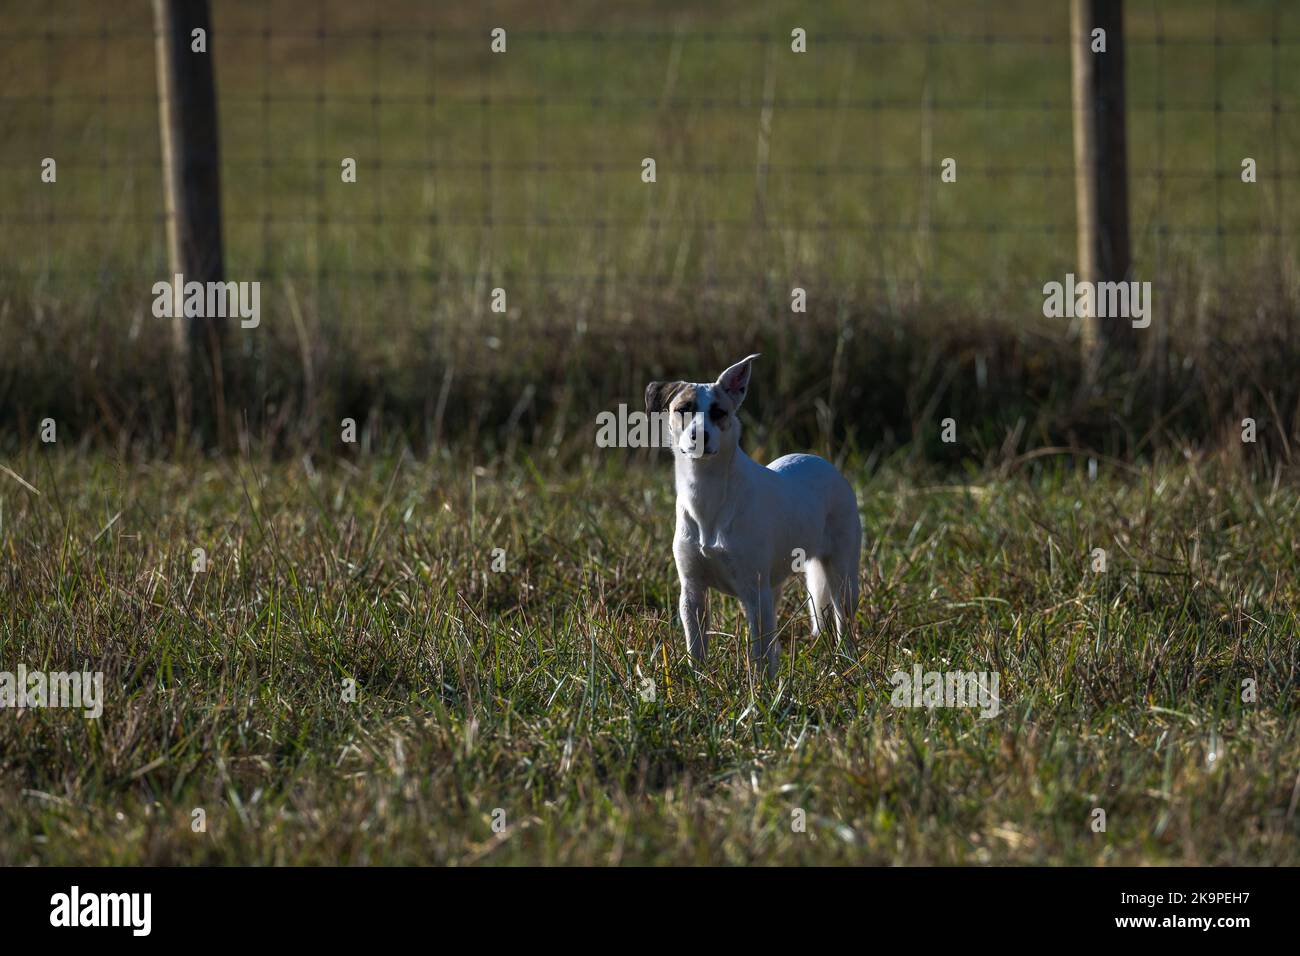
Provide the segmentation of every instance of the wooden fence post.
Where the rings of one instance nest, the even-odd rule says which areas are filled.
[[[1073,93],[1073,119],[1076,184],[1078,281],[1127,281],[1131,264],[1129,237],[1123,17],[1123,0],[1071,0],[1071,38]],[[1081,341],[1085,363],[1091,378],[1108,352],[1136,352],[1137,339],[1129,320],[1120,317],[1098,318],[1095,307],[1083,320]],[[1094,44],[1104,41],[1104,52],[1094,52]],[[1094,30],[1104,30],[1104,37],[1093,38]]]
[[[224,280],[217,116],[214,77],[211,56],[211,18],[208,0],[153,0],[161,142],[170,273],[184,275],[184,282],[216,282]],[[181,295],[173,301],[174,381],[177,392],[178,425],[183,439],[194,422],[212,438],[208,424],[214,424],[217,438],[226,438],[225,373],[222,360],[226,321],[216,316],[184,317]],[[202,53],[195,33],[202,30]]]

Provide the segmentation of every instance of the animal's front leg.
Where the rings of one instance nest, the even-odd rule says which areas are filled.
[[[754,593],[743,601],[750,631],[750,657],[756,663],[764,663],[767,677],[775,679],[779,669],[779,642],[776,628],[774,595],[771,587],[764,584],[756,589]]]
[[[697,665],[703,665],[707,652],[707,636],[709,605],[708,593],[706,588],[682,581],[679,605],[680,616],[686,635],[688,652]]]

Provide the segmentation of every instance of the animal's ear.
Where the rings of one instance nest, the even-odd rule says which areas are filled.
[[[719,377],[716,385],[730,397],[738,410],[747,393],[753,360],[759,357],[759,354],[753,354],[726,369]]]
[[[652,382],[648,384],[645,393],[645,401],[647,413],[666,411],[674,396],[686,383],[679,381],[673,382]]]

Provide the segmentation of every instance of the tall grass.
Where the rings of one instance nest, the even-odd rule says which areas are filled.
[[[779,683],[762,685],[746,664],[738,608],[722,602],[706,671],[689,669],[675,622],[669,474],[611,457],[561,469],[524,455],[487,461],[380,456],[333,462],[133,463],[101,455],[33,452],[11,462],[39,495],[6,476],[0,488],[0,552],[5,555],[0,658],[11,667],[103,670],[108,697],[101,721],[55,709],[5,713],[0,729],[0,861],[21,862],[330,862],[775,863],[808,862],[1297,863],[1300,837],[1296,813],[1296,498],[1290,486],[1254,483],[1227,461],[1162,462],[1159,470],[1087,472],[1041,457],[1013,476],[954,486],[847,462],[869,528],[857,661],[812,640],[793,590],[779,609],[785,646]],[[987,721],[968,711],[893,708],[889,675],[917,663],[927,670],[989,670],[1001,674],[1001,714]],[[1108,550],[1107,573],[1090,572],[1094,547]],[[192,549],[202,547],[209,570],[192,573]],[[1092,831],[1093,809],[1106,810],[1107,831]],[[492,571],[493,548],[505,549],[505,571]],[[805,811],[807,832],[792,830],[793,810]],[[206,813],[206,833],[191,829],[197,808]],[[1244,680],[1256,682],[1257,698],[1243,703]]]

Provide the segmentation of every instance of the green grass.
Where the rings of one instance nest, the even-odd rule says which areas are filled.
[[[39,495],[0,474],[0,668],[102,669],[109,697],[100,721],[57,710],[0,713],[0,861],[7,863],[1137,863],[1300,864],[1296,623],[1299,503],[1292,474],[1251,476],[1251,465],[1198,459],[1135,469],[1102,463],[1095,481],[1068,459],[1037,458],[957,484],[846,461],[868,527],[857,662],[812,642],[793,588],[780,610],[786,641],[779,684],[756,683],[745,662],[735,602],[724,602],[706,672],[690,672],[675,619],[668,462],[646,467],[614,451],[573,464],[514,458],[367,456],[325,463],[236,460],[168,464],[37,449],[7,462]],[[888,675],[919,661],[926,670],[995,670],[1001,675],[1002,713],[986,721],[967,711],[892,708]],[[1108,573],[1090,573],[1092,548],[1108,550]],[[190,553],[205,547],[211,568],[192,574]],[[656,702],[640,699],[641,677],[656,681]],[[207,833],[191,832],[193,809],[206,811]],[[1242,702],[1244,679],[1257,681],[1258,701]],[[506,571],[492,572],[492,548],[505,549]],[[1106,810],[1106,832],[1090,829],[1095,807]],[[806,811],[807,832],[792,831],[793,810]],[[345,680],[357,681],[357,702],[342,699]]]

